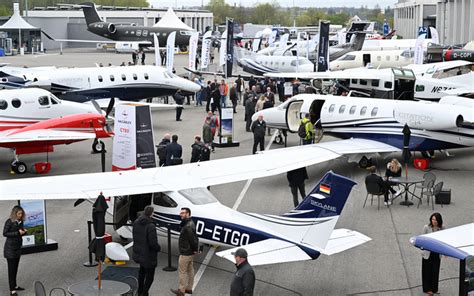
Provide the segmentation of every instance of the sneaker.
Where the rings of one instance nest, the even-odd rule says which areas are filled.
[[[399,196],[402,192],[401,188],[400,190],[398,190],[393,194],[393,198],[395,198]]]
[[[387,206],[390,204],[388,202],[384,202],[384,205]]]

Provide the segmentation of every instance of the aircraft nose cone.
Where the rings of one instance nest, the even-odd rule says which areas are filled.
[[[201,88],[201,86],[191,81],[185,80],[183,84],[183,85],[182,89],[186,91],[192,92],[196,92],[200,90]]]

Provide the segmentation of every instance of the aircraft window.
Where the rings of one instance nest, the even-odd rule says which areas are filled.
[[[423,92],[425,89],[424,85],[416,85],[415,90],[417,92]]]
[[[371,112],[371,116],[373,116],[373,117],[377,115],[378,109],[378,107],[374,107]]]
[[[130,33],[131,35],[135,35],[135,31],[131,31]]]
[[[344,113],[346,106],[345,105],[341,105],[339,111],[340,114]]]
[[[275,62],[275,66],[279,66],[279,62]]]
[[[368,84],[367,80],[360,79],[360,84],[363,85],[367,85]]]
[[[136,36],[141,36],[142,31],[141,30],[137,30],[136,32]]]
[[[377,61],[381,61],[381,56],[377,56]]]
[[[291,67],[292,66],[296,66],[296,60],[294,60],[290,62]]]
[[[161,192],[155,192],[153,195],[153,204],[164,207],[173,208],[177,207],[178,205],[174,200],[167,195]]]
[[[142,36],[144,37],[148,36],[148,31],[147,30],[143,30],[143,32]]]
[[[98,77],[98,81],[101,82],[103,82],[103,78],[100,74]]]
[[[364,107],[362,107],[360,111],[360,115],[363,116],[366,114],[367,108],[365,105]]]
[[[159,32],[154,33],[158,36],[160,36],[161,33]]]
[[[390,56],[387,55],[386,57],[386,61],[390,61]]]
[[[299,59],[299,60],[298,64],[301,65],[303,65],[311,63],[309,60],[305,59]]]
[[[11,102],[13,107],[18,108],[21,106],[21,101],[17,98],[13,98]]]
[[[356,84],[358,83],[358,79],[351,79],[351,83]]]
[[[147,81],[149,77],[147,73],[144,73],[144,77]]]
[[[285,62],[282,62],[282,66],[285,66]]]
[[[126,81],[126,75],[124,74],[122,74],[121,77],[123,81]]]
[[[38,98],[38,101],[41,106],[45,106],[49,105],[49,100],[48,96],[42,96]]]
[[[273,61],[272,62],[271,60],[270,65],[273,65]]]
[[[351,107],[349,113],[350,115],[351,113],[351,115],[355,113],[356,109],[356,106],[354,105],[352,106]]]
[[[217,199],[213,196],[211,192],[204,188],[191,188],[193,189],[188,189],[177,191],[181,194],[186,198],[192,203],[195,205],[202,205],[217,202]]]
[[[7,109],[8,105],[7,101],[2,99],[0,99],[0,110],[4,110]]]
[[[335,104],[331,104],[329,108],[329,113],[332,113],[333,112],[335,108]]]
[[[399,61],[399,56],[397,56],[399,55],[395,56],[395,60],[398,61]]]
[[[137,80],[137,74],[134,73],[133,75],[133,79],[136,80]]]
[[[112,81],[112,83],[115,79],[114,75],[110,75],[110,81]]]
[[[347,54],[338,59],[339,60],[350,61],[355,60],[356,56],[355,55],[351,55]]]
[[[392,89],[392,82],[388,81],[387,80],[384,84],[384,87],[387,89]]]
[[[166,37],[167,33],[163,33],[163,36]]]
[[[372,80],[371,83],[372,86],[377,87],[379,86],[379,80]]]

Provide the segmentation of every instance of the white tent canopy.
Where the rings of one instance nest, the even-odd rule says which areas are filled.
[[[14,3],[14,9],[13,14],[9,20],[1,26],[0,25],[0,30],[3,29],[38,29],[38,28],[31,25],[22,18],[19,13],[18,3]]]
[[[178,18],[172,9],[173,8],[169,8],[163,17],[160,21],[153,25],[153,27],[164,28],[173,28],[187,30],[194,30],[193,28],[187,25]]]

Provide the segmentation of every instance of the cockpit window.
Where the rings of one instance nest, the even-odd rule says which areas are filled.
[[[4,110],[7,109],[8,105],[7,101],[2,99],[0,99],[0,110]]]
[[[153,196],[153,204],[164,207],[174,208],[177,207],[178,204],[171,198],[169,196],[162,192],[155,192]]]
[[[52,104],[55,105],[53,104],[58,104],[60,103],[59,99],[52,95],[50,95],[50,99]]]
[[[201,205],[218,202],[217,201],[217,200],[211,193],[211,192],[204,188],[191,188],[193,189],[188,189],[177,191],[181,194],[191,202],[192,204],[197,205]]]
[[[339,60],[350,61],[355,60],[356,56],[355,55],[351,55],[347,54],[348,55],[343,56],[340,58],[339,59]]]

